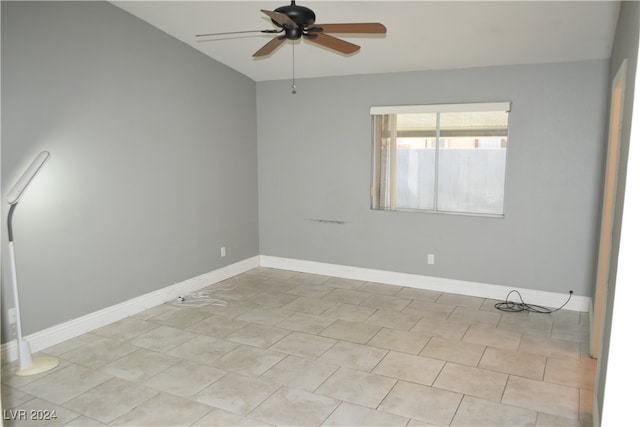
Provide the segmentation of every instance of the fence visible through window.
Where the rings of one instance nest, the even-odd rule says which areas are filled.
[[[507,156],[509,103],[492,103],[488,104],[454,104],[419,106],[372,107],[373,125],[373,161],[372,208],[383,210],[414,210],[503,216],[504,212],[504,194]]]

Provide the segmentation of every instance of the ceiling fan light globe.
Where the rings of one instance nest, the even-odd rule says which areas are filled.
[[[303,32],[302,28],[298,27],[299,28],[294,28],[288,29],[290,28],[285,28],[285,32],[287,40],[297,40],[301,38],[303,34]]]

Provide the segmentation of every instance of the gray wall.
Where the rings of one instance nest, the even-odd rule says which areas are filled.
[[[290,81],[258,82],[258,146],[261,254],[541,290],[591,296],[593,292],[593,268],[599,218],[601,169],[606,127],[608,61],[601,60],[569,63],[468,69],[297,80],[298,94],[290,94]],[[450,103],[485,101],[511,101],[504,219],[438,214],[370,211],[371,132],[370,105]],[[344,221],[344,226],[320,222],[312,219]],[[427,265],[427,252],[435,253],[435,265]]]
[[[618,252],[621,234],[621,225],[629,149],[634,96],[640,32],[640,6],[638,2],[622,2],[618,22],[610,63],[609,82],[612,82],[623,61],[627,58],[627,77],[625,89],[619,163],[619,170],[617,179],[616,200],[613,228],[611,262],[608,283],[605,322],[603,330],[602,349],[599,359],[598,381],[599,387],[596,391],[596,403],[601,418],[604,394],[606,389],[606,371],[609,350],[613,302],[615,293],[618,258]]]
[[[50,150],[51,158],[16,209],[14,224],[24,332],[29,334],[258,254],[256,111],[256,85],[252,80],[205,56],[116,7],[104,2],[2,2],[2,179],[3,225],[6,217],[5,194],[39,151]],[[3,250],[3,315],[11,304],[6,255]],[[220,258],[220,246],[227,247],[227,258]],[[12,339],[3,328],[4,342]]]

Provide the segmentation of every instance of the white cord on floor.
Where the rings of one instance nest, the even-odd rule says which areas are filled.
[[[171,306],[182,308],[186,307],[191,308],[196,308],[208,306],[219,306],[223,307],[227,305],[227,302],[213,297],[213,294],[218,290],[211,290],[207,291],[202,291],[194,292],[185,296],[179,296],[176,300],[171,302]]]

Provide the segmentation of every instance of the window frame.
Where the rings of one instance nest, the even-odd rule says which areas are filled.
[[[508,163],[509,130],[511,107],[511,101],[500,101],[498,102],[485,102],[463,103],[435,104],[370,106],[372,146],[372,161],[370,196],[370,209],[378,211],[407,212],[415,212],[437,214],[473,216],[496,218],[505,218],[506,187]],[[507,141],[505,150],[504,175],[502,185],[502,206],[501,213],[458,211],[454,210],[442,210],[438,208],[438,177],[440,142],[440,113],[485,112],[488,111],[503,111],[507,113],[506,137]],[[381,147],[378,140],[381,132],[381,126],[375,116],[396,116],[402,114],[418,114],[426,113],[437,114],[437,137],[435,147],[434,175],[434,200],[432,209],[412,208],[397,208],[393,199],[389,204],[389,208],[384,207],[380,202],[381,182],[380,176],[381,170],[380,154],[376,151]],[[395,174],[397,147],[396,138],[394,134],[390,139],[393,146],[391,153],[392,159],[388,167],[392,169],[390,179],[395,187]]]

